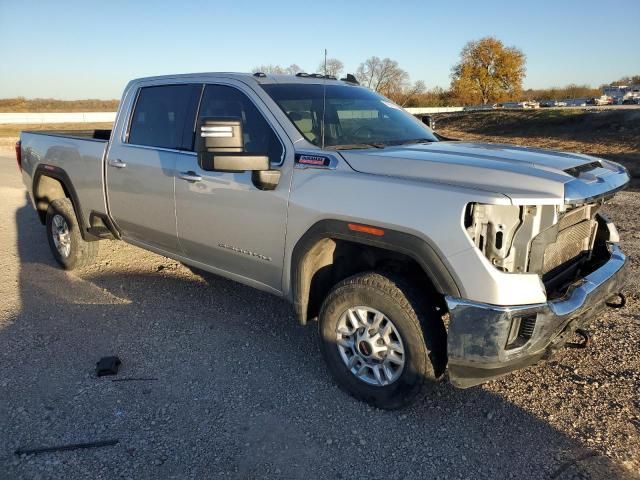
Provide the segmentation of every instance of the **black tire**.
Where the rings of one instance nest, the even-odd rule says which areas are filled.
[[[82,238],[79,226],[72,202],[67,198],[53,200],[48,207],[46,218],[46,229],[48,242],[53,255],[56,261],[66,270],[71,270],[88,266],[94,262],[98,252],[98,241],[87,242]],[[62,217],[68,228],[68,235],[69,245],[68,254],[63,254],[56,244],[54,232],[55,227],[54,223],[59,220],[55,219],[56,215]]]
[[[405,407],[413,402],[426,386],[433,386],[444,373],[446,366],[446,331],[441,318],[426,293],[415,289],[390,275],[374,272],[365,272],[346,279],[333,288],[323,303],[319,317],[319,326],[322,352],[329,369],[340,387],[356,398],[378,408],[389,410]],[[389,385],[372,385],[358,378],[346,365],[337,346],[337,327],[343,314],[355,306],[368,306],[384,314],[395,326],[404,347],[404,366],[399,377]]]

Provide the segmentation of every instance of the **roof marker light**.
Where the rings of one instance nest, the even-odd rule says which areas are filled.
[[[365,225],[349,223],[348,226],[349,230],[364,233],[370,234],[376,236],[383,236],[385,232],[383,229]]]

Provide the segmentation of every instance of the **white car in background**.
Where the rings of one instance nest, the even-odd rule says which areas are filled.
[[[499,105],[499,106],[503,108],[518,109],[535,109],[540,108],[540,104],[536,101],[523,101],[519,102],[505,102]]]
[[[499,105],[494,103],[495,104],[486,104],[471,106],[464,107],[464,111],[485,110],[490,110],[500,108]]]
[[[542,107],[549,107],[553,108],[560,107],[566,107],[567,103],[563,101],[553,100],[548,100],[540,103],[541,108]]]
[[[586,100],[587,99],[568,99],[566,100],[567,106],[576,107],[583,107],[587,105]]]

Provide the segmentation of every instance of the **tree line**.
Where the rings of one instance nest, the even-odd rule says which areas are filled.
[[[468,42],[461,51],[459,61],[451,67],[451,82],[448,89],[437,87],[429,89],[422,80],[411,81],[409,74],[393,59],[373,56],[360,63],[355,72],[355,76],[359,83],[393,100],[403,107],[426,106],[475,105],[520,100],[542,100],[593,97],[601,96],[601,90],[587,85],[572,84],[562,87],[554,87],[543,89],[523,89],[523,81],[526,75],[526,56],[519,48],[505,45],[499,39],[491,36]],[[315,73],[330,75],[339,78],[344,72],[344,64],[339,59],[329,58],[326,63],[320,62]],[[252,72],[295,74],[303,71],[296,63],[286,67],[276,65],[264,65],[253,68]],[[611,83],[615,85],[640,84],[640,74],[623,78]]]
[[[451,68],[451,81],[448,89],[438,87],[428,88],[422,80],[413,81],[407,71],[402,68],[395,59],[372,56],[360,63],[354,74],[359,83],[389,98],[404,107],[454,106],[484,104],[518,100],[539,100],[594,97],[600,96],[601,90],[587,85],[571,85],[541,89],[523,89],[523,81],[526,75],[526,56],[518,47],[504,45],[498,38],[491,36],[468,42],[462,49],[458,60]],[[79,100],[29,99],[18,97],[9,99],[0,99],[0,112],[23,112],[116,111],[119,100]],[[306,73],[318,73],[338,78],[346,74],[343,62],[336,58],[319,61],[316,71]],[[269,74],[287,74],[294,75],[304,70],[295,63],[285,67],[271,64],[257,66],[251,71]],[[611,83],[615,85],[640,84],[640,74],[621,78]]]

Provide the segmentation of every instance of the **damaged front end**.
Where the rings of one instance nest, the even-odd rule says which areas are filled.
[[[610,223],[606,217],[597,213],[602,203],[595,202],[578,206],[554,205],[526,206],[469,204],[465,218],[465,226],[469,236],[476,246],[495,268],[505,273],[534,273],[540,276],[546,289],[548,298],[555,298],[562,295],[567,286],[584,271],[584,267],[592,262],[598,254],[606,254],[603,248],[594,248],[599,226]],[[608,241],[618,242],[617,231]],[[611,231],[606,233],[611,237]]]
[[[458,387],[470,387],[534,363],[562,346],[598,312],[605,307],[607,301],[620,293],[625,284],[626,258],[618,246],[619,238],[616,228],[606,216],[599,212],[601,206],[620,186],[594,195],[586,195],[582,198],[566,198],[563,205],[537,205],[533,206],[468,204],[463,224],[470,239],[493,267],[504,273],[516,275],[526,273],[539,275],[546,291],[547,302],[533,305],[494,305],[450,297],[446,298],[450,317],[448,337],[449,372],[451,380]],[[623,187],[629,180],[623,168],[617,180]],[[595,187],[602,189],[599,181]]]

